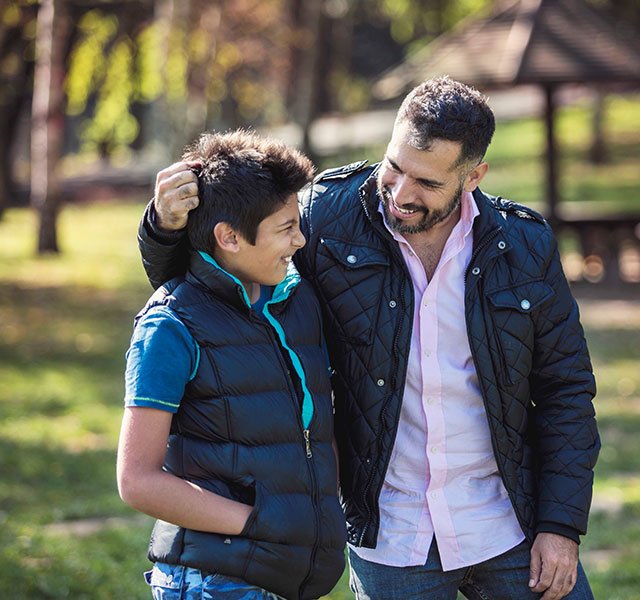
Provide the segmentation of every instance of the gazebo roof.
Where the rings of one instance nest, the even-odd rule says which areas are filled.
[[[385,73],[374,87],[374,94],[383,100],[403,95],[409,88],[430,77],[447,74],[453,78],[481,87],[499,87],[525,83],[548,84],[623,81],[640,82],[640,43],[637,35],[615,24],[581,0],[513,0],[500,4],[494,13],[483,19],[472,18],[463,21],[457,29],[441,36],[398,66]]]

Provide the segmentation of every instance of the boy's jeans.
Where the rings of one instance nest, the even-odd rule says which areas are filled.
[[[261,588],[253,586],[239,579],[216,574],[207,575],[196,569],[178,565],[172,565],[161,563],[156,563],[151,571],[145,573],[145,579],[151,587],[154,600],[215,600],[219,599],[230,600],[281,600],[280,597]]]
[[[470,567],[443,572],[436,544],[433,540],[425,566],[403,567],[393,567],[365,561],[349,549],[350,585],[358,600],[415,600],[427,598],[435,600],[456,600],[458,590],[469,600],[528,600],[540,598],[541,594],[531,592],[528,586],[530,550],[529,544],[525,541],[504,554]],[[565,600],[594,600],[584,570],[579,562],[576,586]]]

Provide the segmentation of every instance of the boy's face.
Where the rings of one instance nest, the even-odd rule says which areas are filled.
[[[255,245],[251,245],[242,235],[236,234],[238,240],[239,250],[233,255],[231,268],[246,288],[252,298],[252,284],[276,285],[284,279],[290,262],[294,253],[305,245],[306,241],[300,230],[300,221],[297,198],[297,194],[292,194],[281,208],[263,220],[258,227]]]

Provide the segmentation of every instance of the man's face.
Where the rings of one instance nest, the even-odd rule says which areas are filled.
[[[409,144],[410,132],[406,123],[396,123],[394,130],[378,175],[378,191],[383,201],[383,208],[390,227],[401,234],[412,234],[426,232],[439,224],[456,217],[462,192],[467,189],[468,169],[464,166],[456,165],[461,149],[460,143],[440,139],[434,140],[429,150],[418,150]]]
[[[258,226],[255,244],[251,245],[248,241],[238,234],[239,251],[232,257],[233,263],[230,267],[243,284],[247,290],[251,290],[251,284],[276,285],[281,282],[284,278],[294,253],[305,245],[306,241],[300,230],[300,220],[296,193],[292,194],[281,208],[263,220]]]

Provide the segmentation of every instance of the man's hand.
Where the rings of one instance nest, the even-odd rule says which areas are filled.
[[[184,228],[187,224],[188,212],[199,205],[197,178],[192,169],[200,167],[199,163],[189,162],[177,162],[157,174],[155,187],[154,204],[156,215],[156,224],[161,230],[172,231]]]
[[[531,549],[530,574],[529,586],[534,592],[543,593],[541,600],[557,600],[566,596],[574,588],[577,578],[578,544],[569,538],[553,533],[539,533],[536,537]]]

